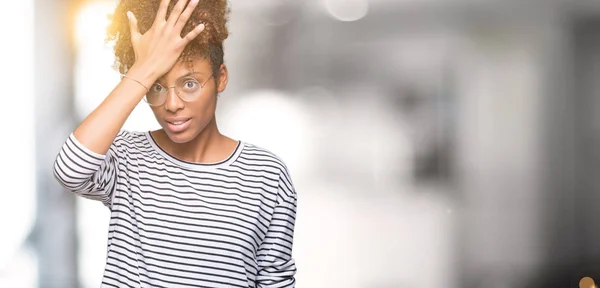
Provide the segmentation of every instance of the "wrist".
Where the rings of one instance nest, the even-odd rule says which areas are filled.
[[[155,82],[157,78],[158,80],[159,75],[156,75],[153,68],[143,65],[139,65],[135,64],[127,71],[126,76],[133,79],[137,80],[141,84],[147,88],[150,88]]]

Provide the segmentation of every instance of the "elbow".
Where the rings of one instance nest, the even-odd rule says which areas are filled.
[[[54,177],[57,181],[61,185],[68,190],[73,191],[73,192],[81,189],[89,180],[85,178],[80,175],[75,171],[67,167],[62,163],[58,157],[54,162],[52,169]]]

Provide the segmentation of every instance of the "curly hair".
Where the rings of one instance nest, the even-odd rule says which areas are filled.
[[[183,61],[189,61],[198,56],[210,59],[212,69],[217,73],[224,61],[223,42],[229,35],[227,25],[230,9],[227,4],[227,0],[200,0],[182,31],[181,36],[185,35],[200,23],[206,24],[203,32],[186,46],[180,58]],[[135,56],[131,41],[129,22],[126,13],[132,11],[138,22],[138,28],[142,34],[149,30],[155,19],[161,0],[121,0],[115,10],[114,14],[110,15],[111,22],[108,28],[106,40],[107,43],[114,42],[115,68],[124,75],[134,63]],[[177,0],[171,0],[167,13],[168,18]]]

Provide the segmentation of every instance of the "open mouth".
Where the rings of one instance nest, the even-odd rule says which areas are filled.
[[[189,120],[171,122],[167,121],[169,123],[173,125],[181,125],[187,122],[188,121],[190,120],[188,119]]]
[[[181,132],[188,128],[190,123],[191,118],[187,118],[189,119],[179,120],[175,120],[177,121],[171,120],[166,120],[167,124],[169,130],[173,132]]]

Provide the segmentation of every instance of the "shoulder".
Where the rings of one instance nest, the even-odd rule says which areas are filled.
[[[287,166],[281,157],[275,153],[268,149],[248,142],[243,142],[244,144],[243,150],[240,156],[243,159],[249,161],[260,163],[263,165],[267,165],[277,169],[278,173],[279,172],[289,173]]]
[[[279,190],[284,193],[284,198],[296,198],[296,192],[293,183],[290,171],[282,158],[277,154],[266,148],[249,143],[244,143],[244,150],[241,156],[247,161],[262,161],[266,165],[276,168],[279,176],[278,181]]]
[[[131,144],[143,142],[147,141],[145,132],[135,131],[125,130],[121,130],[117,135],[115,138],[114,143],[117,144]]]
[[[112,147],[121,153],[129,153],[141,150],[145,150],[149,145],[148,138],[147,140],[146,132],[135,131],[125,130],[121,130],[117,135],[112,143]]]

